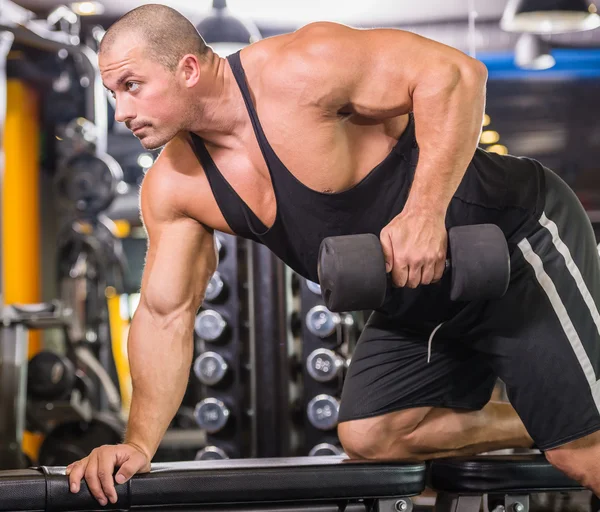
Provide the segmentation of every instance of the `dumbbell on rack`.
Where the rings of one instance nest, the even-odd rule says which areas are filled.
[[[196,347],[190,388],[186,394],[186,403],[192,408],[195,426],[206,434],[206,446],[196,452],[196,459],[207,459],[237,457],[249,451],[244,445],[247,436],[244,435],[246,406],[243,402],[245,396],[243,351],[240,340],[244,326],[241,313],[242,307],[238,291],[244,278],[239,266],[239,258],[242,251],[236,238],[220,233],[215,233],[216,248],[219,254],[219,264],[208,283],[201,311],[197,314],[195,322]]]
[[[349,342],[356,329],[354,318],[351,314],[331,311],[323,304],[319,284],[301,279],[300,290],[301,318],[303,317],[302,343],[303,403],[300,409],[304,424],[302,437],[304,442],[303,453],[307,455],[333,455],[342,453],[336,433],[340,404],[339,400],[348,358],[346,352],[349,348]]]

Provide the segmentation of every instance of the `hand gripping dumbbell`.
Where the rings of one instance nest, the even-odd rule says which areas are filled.
[[[328,309],[335,312],[376,309],[382,306],[385,300],[390,278],[386,273],[384,255],[379,238],[372,233],[324,238],[320,246],[318,261],[318,273],[323,298]],[[500,298],[507,292],[510,276],[510,259],[507,242],[503,233],[498,226],[491,224],[459,226],[450,229],[448,233],[448,255],[445,272],[451,272],[450,298],[454,301],[468,301]]]

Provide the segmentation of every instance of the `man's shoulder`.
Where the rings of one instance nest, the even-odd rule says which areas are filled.
[[[247,65],[261,70],[262,74],[267,75],[271,78],[281,77],[282,72],[313,76],[315,68],[321,65],[325,67],[333,65],[332,59],[343,48],[344,42],[356,30],[342,24],[331,22],[312,22],[290,33],[265,39],[251,45],[242,50],[242,58]]]
[[[316,22],[307,25],[292,33],[263,40],[253,44],[242,50],[242,63],[250,82],[261,88],[261,92],[277,101],[300,101],[305,105],[316,105],[327,107],[328,102],[340,86],[340,75],[337,70],[347,58],[340,58],[340,52],[344,51],[344,41],[349,31],[356,30],[340,24],[328,22]]]

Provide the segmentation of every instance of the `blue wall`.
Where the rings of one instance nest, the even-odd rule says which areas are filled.
[[[482,53],[477,55],[478,60],[482,61],[488,68],[488,80],[495,80],[571,80],[592,79],[600,77],[600,49],[557,49],[550,52],[556,61],[555,66],[549,70],[533,71],[519,69],[514,62],[514,56],[513,52],[499,53]]]

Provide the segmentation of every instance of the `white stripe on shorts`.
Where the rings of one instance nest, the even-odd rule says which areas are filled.
[[[592,396],[600,414],[600,386],[597,381],[594,369],[576,330],[550,276],[545,272],[541,258],[536,254],[527,239],[523,239],[518,245],[526,260],[533,268],[538,281],[548,297],[566,336],[571,345],[589,384]],[[551,223],[555,229],[557,227],[543,215],[539,222],[550,231],[553,237],[554,244],[565,259],[567,267],[576,281],[577,285],[585,300],[584,290],[589,296],[589,292],[583,281],[580,272],[572,258],[568,249],[560,239],[557,229],[553,232],[544,222]],[[588,302],[586,302],[593,318],[598,312],[592,299],[594,309],[593,313]],[[578,281],[577,276],[581,279],[581,286]]]

